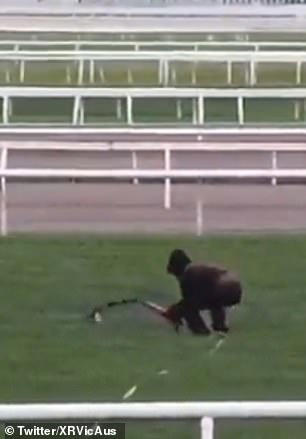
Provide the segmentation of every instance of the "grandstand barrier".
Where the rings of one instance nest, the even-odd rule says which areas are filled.
[[[246,63],[245,76],[249,85],[254,86],[257,82],[257,67],[258,63],[270,63],[295,64],[295,79],[296,85],[300,85],[302,77],[302,66],[305,61],[305,55],[303,51],[273,51],[269,50],[261,51],[256,50],[250,51],[240,50],[214,51],[210,50],[202,51],[197,50],[189,51],[176,50],[166,51],[157,50],[145,51],[123,51],[121,50],[100,52],[96,50],[82,50],[25,50],[21,51],[11,50],[4,50],[0,51],[0,60],[19,62],[19,79],[22,84],[25,79],[25,75],[26,63],[35,62],[45,62],[60,61],[69,63],[69,61],[76,61],[78,65],[77,69],[78,73],[77,78],[78,85],[83,85],[84,81],[84,72],[88,65],[90,83],[94,83],[97,63],[103,68],[107,62],[122,61],[136,61],[140,62],[147,61],[151,61],[157,64],[159,84],[165,86],[169,85],[169,73],[171,70],[174,77],[176,74],[174,63],[183,62],[192,64],[192,73],[193,83],[196,83],[196,62],[203,62],[226,63],[227,84],[232,84],[233,68],[233,63]],[[6,68],[6,76],[9,77],[9,65]],[[68,72],[66,78],[68,83]]]
[[[306,99],[306,88],[244,88],[230,89],[222,88],[170,88],[166,87],[154,88],[98,88],[94,87],[90,88],[78,87],[0,87],[0,98],[2,98],[2,120],[4,125],[10,124],[10,116],[12,112],[12,99],[17,98],[35,99],[39,98],[52,99],[70,98],[73,102],[72,119],[71,123],[75,126],[84,124],[86,107],[86,98],[112,98],[125,103],[126,117],[125,125],[132,126],[137,124],[133,117],[133,101],[138,98],[142,98],[167,99],[171,98],[177,100],[190,99],[192,103],[192,123],[195,125],[201,125],[205,124],[205,98],[215,99],[226,98],[236,98],[238,119],[237,124],[242,127],[245,123],[245,103],[246,99],[262,98],[285,99],[291,99],[295,101],[294,110],[294,118],[299,119],[301,108],[301,101]]]
[[[25,422],[54,421],[58,422],[69,421],[127,421],[148,420],[152,421],[167,420],[200,420],[200,429],[201,439],[214,439],[214,421],[220,419],[304,419],[306,415],[306,401],[279,401],[275,402],[263,401],[254,402],[250,401],[230,401],[228,402],[154,402],[132,403],[56,403],[0,404],[0,421],[8,423],[24,421]]]

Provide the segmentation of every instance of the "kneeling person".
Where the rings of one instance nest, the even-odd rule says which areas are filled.
[[[168,263],[167,268],[168,273],[174,275],[178,281],[180,286],[182,296],[182,300],[166,309],[165,315],[175,324],[177,330],[183,318],[192,332],[196,334],[209,334],[210,332],[204,320],[200,314],[200,310],[209,310],[212,320],[212,327],[215,331],[226,332],[230,329],[226,324],[226,308],[239,304],[241,302],[242,290],[240,281],[234,274],[223,268],[212,265],[192,263],[191,259],[187,255],[183,250],[177,249],[171,252]]]

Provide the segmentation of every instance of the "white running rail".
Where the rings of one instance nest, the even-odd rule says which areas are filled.
[[[8,423],[22,421],[43,421],[99,421],[148,420],[154,421],[161,420],[200,420],[201,439],[214,439],[214,420],[219,418],[234,419],[304,419],[306,415],[306,401],[279,401],[275,402],[261,401],[256,402],[246,401],[230,401],[228,402],[155,402],[133,403],[48,403],[26,404],[0,404],[0,421]]]

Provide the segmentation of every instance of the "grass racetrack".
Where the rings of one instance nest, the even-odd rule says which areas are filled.
[[[306,313],[305,284],[306,238],[294,236],[183,238],[154,238],[40,237],[36,238],[19,236],[2,239],[0,249],[2,296],[0,315],[2,359],[0,380],[1,386],[1,402],[76,401],[120,401],[124,393],[135,384],[139,386],[131,401],[220,400],[260,400],[305,399],[305,317]],[[231,332],[220,349],[213,356],[210,351],[216,344],[217,336],[195,337],[184,331],[179,337],[162,321],[137,305],[106,310],[104,325],[91,324],[84,317],[93,305],[116,299],[139,297],[166,305],[177,300],[179,296],[176,281],[166,273],[165,268],[169,251],[176,247],[185,248],[194,258],[222,264],[240,274],[244,286],[245,294],[242,306],[232,311],[230,317]],[[304,439],[306,426],[304,421],[267,421],[263,422],[218,421],[216,429],[216,439]],[[177,422],[159,423],[127,423],[126,438],[133,439],[200,438],[198,423]],[[158,376],[157,372],[166,368],[170,374]]]

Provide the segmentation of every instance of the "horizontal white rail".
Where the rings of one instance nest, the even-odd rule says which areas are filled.
[[[151,179],[195,179],[202,178],[225,179],[242,179],[246,178],[250,179],[267,178],[288,178],[293,179],[306,177],[306,169],[216,169],[168,170],[161,169],[155,170],[148,169],[134,170],[128,169],[96,170],[88,169],[84,170],[76,169],[37,169],[12,168],[8,169],[0,169],[0,177],[28,178],[32,179],[39,178],[50,178],[54,179],[67,178],[80,178],[93,179],[97,178],[104,179],[117,179],[119,180],[132,178]]]
[[[120,135],[162,135],[198,135],[202,136],[209,135],[240,135],[255,136],[259,135],[264,136],[270,136],[279,135],[283,136],[306,135],[306,128],[300,127],[289,128],[285,127],[272,128],[268,127],[243,127],[237,128],[233,127],[225,128],[181,127],[170,128],[168,127],[119,127],[115,128],[103,127],[6,127],[0,127],[0,142],[1,140],[1,135],[20,135],[20,140],[24,140],[22,137],[26,135],[45,135],[46,139],[54,134],[63,135],[73,135],[82,134],[102,136],[107,134]]]
[[[187,51],[179,50],[163,51],[159,50],[143,51],[106,51],[102,52],[98,51],[78,50],[51,50],[47,51],[29,50],[25,50],[17,52],[13,50],[0,50],[0,60],[4,60],[43,61],[59,61],[80,60],[87,61],[91,60],[100,61],[124,61],[128,60],[135,61],[156,61],[160,60],[171,61],[183,61],[196,62],[200,61],[213,62],[223,62],[227,61],[236,62],[242,62],[271,63],[275,62],[280,63],[294,63],[306,61],[304,51],[301,50],[297,51],[250,51],[240,50],[214,51],[210,50],[200,51]]]
[[[240,47],[256,50],[264,50],[273,48],[279,50],[302,48],[306,48],[306,42],[300,41],[244,41],[217,41],[205,40],[183,41],[160,40],[148,41],[139,40],[129,41],[109,41],[85,40],[80,40],[0,40],[0,48],[10,46],[16,51],[28,50],[28,47],[57,47],[59,51],[63,47],[73,47],[77,49],[88,47],[94,47],[101,50],[109,50],[110,47],[122,47],[131,48],[134,50],[149,49],[153,47],[162,47],[166,48],[181,47],[187,48],[193,50],[203,50],[202,47],[218,48],[235,47],[242,48]]]
[[[232,402],[157,402],[135,403],[71,403],[5,404],[0,405],[0,421],[39,420],[102,420],[106,419],[117,420],[129,419],[130,420],[148,419],[155,420],[162,419],[166,420],[195,419],[200,419],[205,416],[213,418],[288,418],[298,419],[306,417],[306,401],[284,401],[274,402],[260,401],[256,402],[242,401],[238,402],[234,401]]]
[[[145,142],[138,144],[134,142],[132,143],[127,142],[123,143],[118,142],[80,143],[68,143],[36,142],[17,140],[0,143],[0,149],[23,151],[56,151],[85,152],[114,152],[118,151],[123,152],[140,152],[144,153],[161,152],[227,152],[268,152],[284,152],[288,153],[301,152],[306,152],[306,144],[302,143],[287,143],[283,144],[271,143],[266,144],[260,143],[221,143],[217,142],[207,143],[184,143],[180,144],[172,143],[153,143]]]
[[[137,98],[154,98],[193,99],[192,104],[192,115],[189,124],[198,125],[203,125],[206,123],[205,118],[205,110],[206,98],[232,98],[236,99],[236,104],[238,119],[235,123],[241,126],[245,124],[245,99],[254,98],[297,99],[306,99],[306,88],[248,88],[228,89],[206,88],[183,88],[167,87],[145,88],[112,88],[56,87],[0,87],[0,98],[2,98],[2,118],[4,126],[9,124],[12,113],[11,99],[18,98],[27,98],[31,99],[38,98],[71,98],[73,101],[73,106],[70,123],[75,126],[84,124],[86,108],[86,98],[108,98],[119,99],[117,102],[117,120],[129,126],[131,126],[138,123],[134,120],[133,107],[133,100]],[[122,122],[122,114],[118,116],[118,102],[121,105],[120,99],[123,99],[126,110],[126,116]],[[294,111],[294,119],[299,121],[301,112],[301,102],[295,102]],[[177,113],[177,122],[171,122],[177,125],[181,123],[179,115]]]
[[[75,97],[83,98],[90,97],[115,97],[148,98],[196,98],[200,97],[221,98],[236,98],[240,97],[245,98],[301,98],[306,97],[306,88],[258,88],[254,89],[246,88],[229,89],[215,88],[185,88],[165,87],[135,88],[100,88],[94,87],[90,88],[82,87],[0,87],[0,97],[30,97],[28,98],[48,97],[52,98]]]

